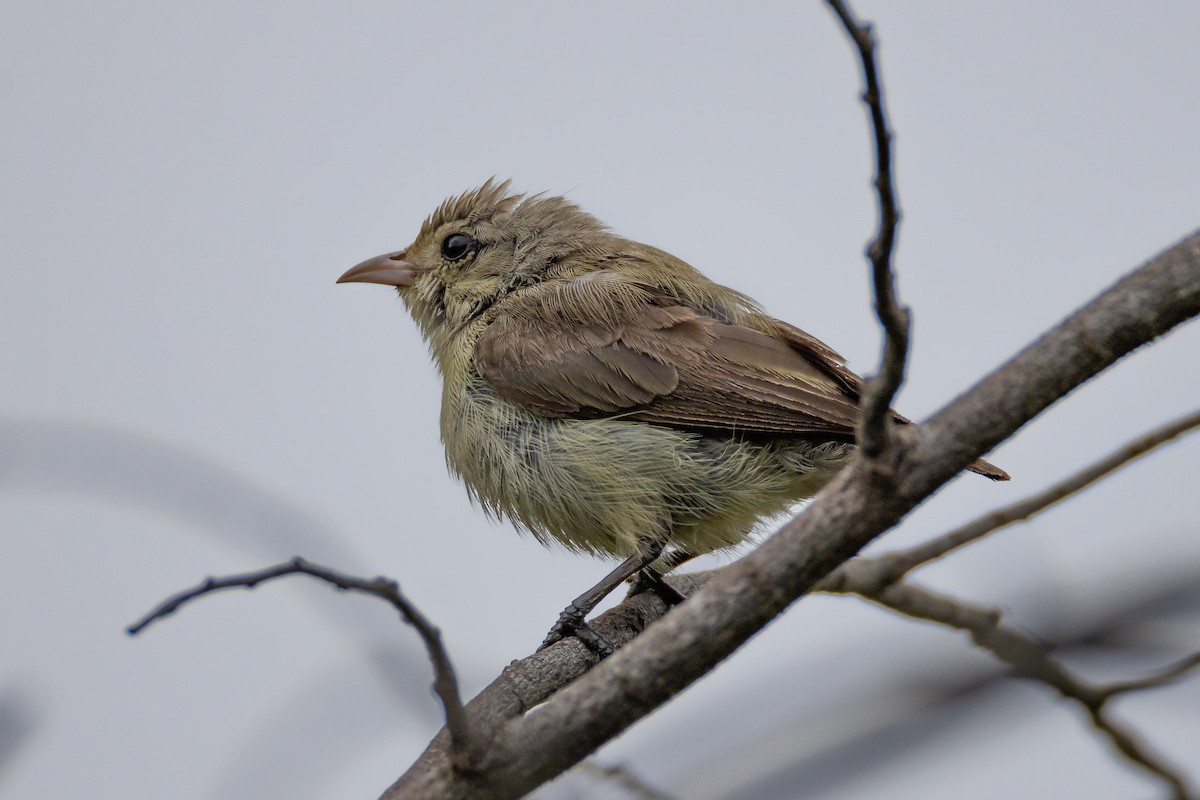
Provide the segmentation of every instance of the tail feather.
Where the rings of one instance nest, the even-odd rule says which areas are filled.
[[[1008,481],[1011,477],[1008,473],[985,460],[979,459],[967,468],[970,471],[981,475],[995,481]]]

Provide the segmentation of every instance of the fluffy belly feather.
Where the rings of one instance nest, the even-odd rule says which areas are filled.
[[[542,418],[503,400],[480,378],[457,392],[447,385],[440,424],[450,469],[462,478],[474,500],[493,516],[509,519],[545,543],[557,542],[572,550],[626,557],[639,549],[639,541],[664,536],[673,547],[697,554],[741,544],[759,520],[785,512],[792,504],[815,493],[851,457],[852,444],[795,440],[763,444],[732,437],[720,438],[616,418],[588,420]]]

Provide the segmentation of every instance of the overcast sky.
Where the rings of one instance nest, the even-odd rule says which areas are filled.
[[[12,2],[0,7],[0,247],[4,280],[0,301],[0,798],[374,798],[420,751],[439,719],[420,642],[381,605],[297,583],[207,599],[133,641],[121,629],[163,597],[210,574],[241,571],[301,553],[355,572],[391,574],[444,630],[469,695],[536,646],[562,606],[609,569],[602,561],[548,550],[483,516],[444,470],[436,420],[440,388],[416,329],[391,291],[333,281],[362,258],[405,246],[434,205],[497,174],[522,191],[564,193],[623,234],[669,250],[839,349],[857,371],[871,371],[879,350],[862,250],[874,227],[870,148],[854,54],[822,3],[267,3]],[[904,216],[897,256],[901,297],[915,309],[912,367],[897,406],[922,419],[1115,279],[1200,224],[1200,5],[1189,2],[863,3],[856,8],[878,26]],[[831,747],[894,711],[888,682],[972,674],[989,663],[958,636],[900,620],[846,599],[807,599],[696,687],[602,753],[681,798],[733,797],[778,765]],[[1200,563],[1195,482],[1200,440],[1180,443],[1034,523],[1003,533],[921,576],[939,588],[1005,607],[1032,630],[1188,572]],[[1047,693],[1024,687],[1004,696],[1003,710],[948,723],[952,736],[809,797],[1147,797],[1154,790]],[[910,543],[1038,488],[1197,403],[1200,393],[1200,326],[1190,325],[1116,367],[1023,430],[991,458],[1015,476],[1010,485],[964,476],[877,546]],[[1200,778],[1200,684],[1195,680],[1120,707],[1152,743]],[[595,798],[623,795],[586,779],[552,788],[545,796]],[[1151,663],[1108,664],[1114,678]]]

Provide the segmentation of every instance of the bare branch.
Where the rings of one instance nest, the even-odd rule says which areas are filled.
[[[1064,697],[1080,704],[1087,712],[1095,728],[1107,737],[1112,745],[1130,761],[1168,784],[1176,800],[1193,800],[1195,796],[1180,772],[1151,750],[1133,732],[1107,714],[1106,703],[1120,693],[1160,686],[1200,664],[1200,655],[1191,657],[1150,678],[1102,687],[1094,686],[1071,673],[1050,656],[1044,643],[1003,623],[1002,612],[963,601],[905,581],[891,584],[881,590],[873,584],[856,586],[851,577],[841,591],[852,592],[889,609],[914,618],[934,622],[967,632],[977,646],[987,650],[1013,668],[1016,673],[1051,687]]]
[[[891,261],[900,215],[891,173],[891,149],[892,135],[888,127],[884,106],[884,99],[875,59],[875,41],[871,24],[858,22],[846,3],[841,0],[826,0],[857,49],[861,60],[866,88],[862,96],[870,114],[876,153],[876,176],[874,180],[880,214],[877,234],[866,250],[871,261],[876,313],[884,330],[885,344],[879,373],[867,382],[861,401],[862,414],[858,435],[860,449],[869,458],[875,459],[890,446],[892,417],[890,407],[902,382],[909,343],[910,309],[898,304]]]
[[[863,581],[866,570],[875,570],[874,583],[882,585],[899,580],[915,568],[938,559],[959,548],[1016,522],[1027,520],[1088,487],[1162,445],[1200,427],[1200,409],[1167,423],[1129,442],[1110,454],[1044,490],[1010,505],[994,510],[934,539],[907,549],[858,559],[845,565],[829,577],[825,583],[835,592],[842,570],[853,567],[857,574],[856,580]]]
[[[594,759],[586,759],[579,765],[580,769],[600,779],[611,781],[617,784],[636,800],[675,800],[672,796],[658,790],[633,773],[624,764],[603,764]]]
[[[130,635],[137,635],[151,624],[174,613],[187,603],[206,595],[232,588],[252,589],[265,582],[295,574],[307,575],[330,584],[342,591],[355,591],[379,598],[392,605],[405,621],[417,630],[423,641],[434,668],[435,678],[434,689],[443,706],[452,745],[451,750],[452,761],[457,769],[468,772],[476,769],[482,758],[482,745],[467,718],[460,695],[453,665],[443,644],[440,631],[416,606],[403,595],[395,581],[384,577],[365,579],[350,576],[308,561],[299,556],[290,561],[251,572],[218,578],[210,577],[197,586],[169,597],[141,619],[126,629]]]
[[[1123,694],[1157,688],[1165,686],[1185,676],[1200,666],[1200,652],[1194,653],[1159,671],[1144,678],[1112,683],[1102,687],[1098,691],[1105,700]]]

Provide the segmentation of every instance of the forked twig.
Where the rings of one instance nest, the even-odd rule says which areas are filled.
[[[222,577],[209,577],[197,586],[169,597],[138,621],[127,628],[129,635],[137,635],[151,624],[172,614],[188,603],[203,596],[227,589],[238,588],[252,589],[262,583],[295,574],[307,575],[330,584],[342,591],[355,591],[379,598],[393,606],[405,621],[416,629],[423,641],[434,668],[435,680],[433,687],[443,706],[456,766],[466,772],[475,769],[482,756],[482,744],[469,724],[460,695],[453,665],[442,641],[440,631],[401,591],[396,581],[383,577],[364,579],[344,574],[297,557],[287,562],[247,573]]]

